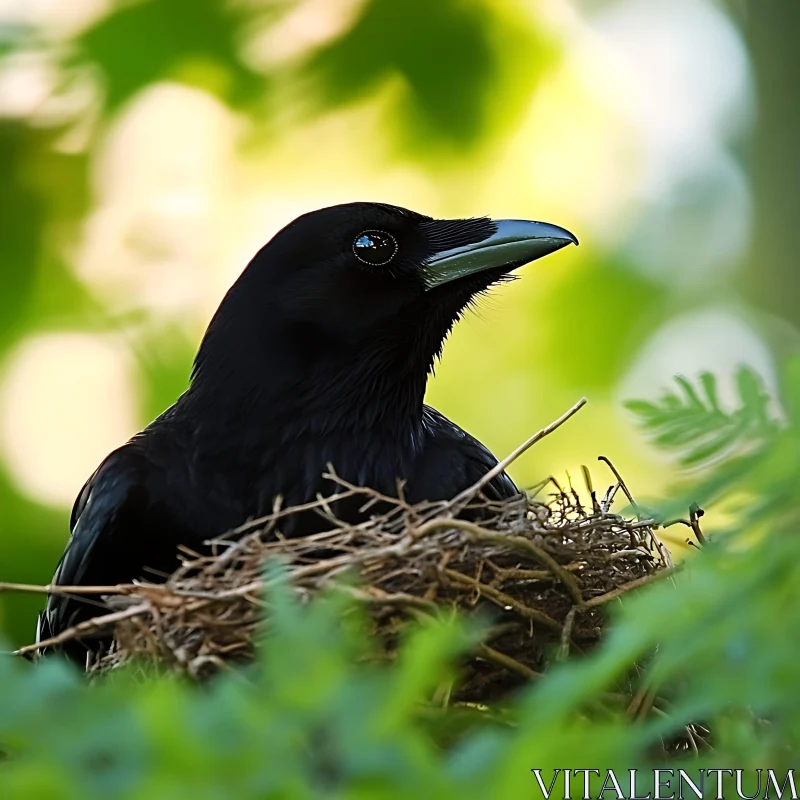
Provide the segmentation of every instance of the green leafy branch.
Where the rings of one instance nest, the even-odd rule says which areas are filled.
[[[677,390],[667,393],[656,403],[639,400],[628,401],[625,406],[638,417],[641,425],[659,448],[680,451],[679,461],[682,467],[701,467],[737,452],[749,452],[774,438],[779,428],[769,414],[770,399],[759,376],[749,368],[743,366],[736,374],[737,407],[729,412],[720,403],[715,376],[707,372],[700,375],[698,388],[683,376],[676,376]]]

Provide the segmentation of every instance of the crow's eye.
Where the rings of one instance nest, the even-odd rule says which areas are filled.
[[[352,246],[353,252],[358,259],[364,263],[374,266],[381,266],[391,262],[398,250],[398,244],[394,237],[387,232],[376,230],[368,230],[359,234],[355,239]]]

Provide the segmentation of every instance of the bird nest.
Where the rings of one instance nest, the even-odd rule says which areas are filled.
[[[479,609],[493,620],[488,636],[463,670],[458,695],[461,700],[482,701],[541,673],[550,660],[589,650],[602,638],[606,604],[652,579],[670,564],[668,553],[656,537],[651,520],[627,519],[609,510],[618,483],[602,499],[585,506],[574,491],[553,484],[554,490],[546,503],[527,496],[506,502],[469,501],[465,512],[482,516],[480,524],[454,517],[451,504],[412,506],[354,487],[346,487],[341,495],[363,495],[366,513],[374,503],[392,503],[392,510],[358,526],[341,523],[330,512],[330,502],[320,500],[314,505],[331,520],[330,530],[301,538],[281,539],[279,522],[293,510],[279,511],[231,537],[212,541],[210,555],[187,554],[181,567],[163,584],[136,584],[105,600],[116,609],[86,625],[85,631],[113,628],[115,643],[89,666],[92,671],[108,671],[134,660],[152,662],[200,678],[229,663],[250,658],[258,631],[269,622],[269,581],[288,578],[297,594],[305,600],[332,586],[369,607],[369,619],[389,656],[406,622],[450,608],[473,614]],[[283,565],[279,579],[265,574],[264,565],[273,560]]]
[[[184,552],[181,567],[163,583],[139,583],[109,587],[37,587],[62,594],[102,597],[104,612],[37,646],[58,645],[75,638],[114,637],[111,647],[93,656],[86,669],[99,674],[133,662],[155,664],[199,679],[231,664],[250,659],[258,633],[270,620],[270,581],[287,579],[303,601],[326,589],[345,592],[369,609],[368,617],[387,657],[393,656],[399,634],[408,621],[453,609],[465,614],[481,614],[492,622],[487,637],[462,667],[457,699],[482,703],[539,676],[551,661],[591,650],[602,639],[608,604],[672,569],[669,553],[657,537],[655,521],[642,517],[621,477],[607,460],[614,482],[600,499],[584,467],[584,500],[570,485],[566,489],[551,478],[535,491],[504,502],[490,502],[482,497],[482,489],[519,454],[556,429],[582,406],[581,402],[561,418],[535,435],[474,486],[447,502],[413,505],[369,490],[349,485],[332,473],[328,476],[339,484],[338,499],[361,497],[366,521],[353,526],[335,518],[333,499],[319,499],[297,509],[280,509],[210,543],[204,554]],[[284,539],[279,531],[288,514],[318,512],[328,521],[327,530],[303,537]],[[611,511],[616,497],[626,494],[631,512],[628,516]],[[283,564],[279,579],[264,570],[270,561]],[[36,651],[34,644],[18,651],[23,654]]]

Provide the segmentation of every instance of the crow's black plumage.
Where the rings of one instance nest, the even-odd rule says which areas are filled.
[[[278,494],[288,507],[336,490],[322,476],[329,462],[343,479],[393,495],[401,478],[409,501],[447,499],[472,484],[497,463],[487,448],[422,401],[428,376],[449,331],[474,298],[522,264],[576,241],[566,230],[543,223],[489,219],[437,220],[394,206],[356,202],[306,214],[287,226],[259,251],[224,298],[207,331],[196,358],[189,389],[151,425],[106,458],[81,491],[71,515],[71,536],[52,582],[62,585],[107,585],[170,572],[177,565],[176,548],[182,544],[199,547],[203,541],[271,511]],[[52,595],[40,619],[39,641],[97,613],[97,608],[78,598]],[[504,498],[518,493],[512,481],[502,473],[485,488],[489,497]],[[287,521],[286,535],[302,534],[320,520],[306,516]],[[86,651],[73,642],[67,652],[78,659]]]

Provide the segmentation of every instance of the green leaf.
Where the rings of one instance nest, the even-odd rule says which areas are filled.
[[[709,404],[714,411],[722,413],[718,398],[716,382],[715,376],[711,373],[707,372],[702,372],[699,377],[702,386]]]
[[[718,401],[715,378],[707,372],[699,376],[701,392],[684,376],[675,376],[679,392],[666,392],[657,404],[636,400],[627,402],[625,406],[640,418],[640,423],[658,447],[679,451],[679,461],[683,466],[702,467],[729,449],[744,451],[756,446],[763,447],[774,438],[777,429],[768,412],[769,400],[759,376],[750,369],[744,368],[737,373],[737,385],[741,405],[729,414],[723,411]]]
[[[661,410],[656,404],[641,400],[630,400],[624,402],[624,407],[636,415],[643,417],[643,425],[651,421],[660,418],[662,414]]]
[[[686,397],[688,406],[701,410],[705,408],[703,404],[691,383],[682,375],[675,376],[675,380],[683,391]]]
[[[507,129],[523,109],[534,82],[552,59],[553,45],[522,16],[507,19],[496,6],[471,0],[439,0],[433,4],[424,0],[370,0],[351,29],[313,54],[302,71],[320,87],[319,102],[324,109],[354,102],[392,81],[401,97],[401,107],[390,123],[396,133],[411,139],[416,155],[439,150],[438,144],[458,148],[475,144],[500,122]]]
[[[711,459],[718,457],[725,451],[732,447],[741,436],[741,431],[735,427],[730,427],[704,442],[695,446],[681,457],[681,464],[688,467],[703,464]]]
[[[209,0],[139,0],[124,5],[102,19],[80,37],[77,60],[90,63],[101,70],[105,79],[108,110],[113,111],[139,91],[153,82],[169,78],[197,84],[235,105],[240,105],[260,99],[266,87],[265,80],[243,64],[238,53],[243,26],[249,18],[244,6]]]

